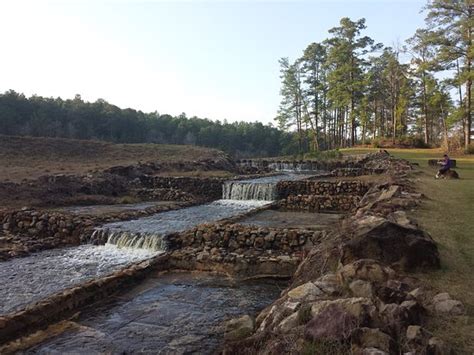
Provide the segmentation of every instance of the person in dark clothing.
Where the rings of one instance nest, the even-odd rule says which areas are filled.
[[[445,154],[442,160],[437,163],[441,165],[441,167],[436,175],[436,177],[437,179],[443,175],[448,171],[450,170],[451,166],[451,161],[448,155],[446,154]]]

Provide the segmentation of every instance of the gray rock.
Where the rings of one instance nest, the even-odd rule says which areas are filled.
[[[224,339],[229,341],[241,339],[249,336],[254,330],[254,319],[247,315],[245,315],[239,318],[233,319],[226,322],[225,325]]]

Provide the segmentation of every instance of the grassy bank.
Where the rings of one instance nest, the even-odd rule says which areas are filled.
[[[395,156],[409,160],[420,164],[419,173],[414,175],[418,191],[423,193],[426,197],[423,203],[412,215],[422,228],[430,233],[437,243],[441,254],[442,266],[440,270],[416,275],[424,282],[437,289],[450,293],[453,298],[461,300],[467,308],[467,316],[456,319],[444,319],[430,325],[431,330],[438,336],[455,344],[459,353],[474,354],[474,348],[474,180],[474,156],[453,156],[457,161],[457,171],[462,179],[458,180],[434,180],[436,169],[428,167],[427,160],[442,157],[443,151],[436,149],[389,149],[388,151]],[[342,151],[346,154],[365,153],[372,149],[352,149]]]

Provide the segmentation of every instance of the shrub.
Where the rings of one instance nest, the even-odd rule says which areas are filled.
[[[304,154],[303,159],[312,159],[323,160],[334,159],[338,159],[342,157],[342,153],[337,149],[333,150],[319,151],[316,151]]]
[[[376,138],[372,140],[371,145],[375,148],[429,148],[429,146],[425,143],[421,137],[413,136],[401,136],[394,140],[390,138]]]
[[[472,143],[468,145],[465,149],[465,153],[468,154],[474,154],[474,143]]]

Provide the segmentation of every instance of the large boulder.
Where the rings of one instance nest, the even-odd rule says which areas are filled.
[[[379,282],[379,283],[387,281],[395,276],[394,270],[389,267],[383,265],[379,262],[375,260],[369,259],[360,259],[345,265],[342,268],[338,270],[337,275],[341,283],[346,284],[352,281],[357,279],[372,282]]]
[[[230,320],[225,323],[225,328],[224,339],[227,341],[233,341],[241,339],[247,337],[253,333],[254,329],[254,319],[247,315],[242,316],[242,317]]]
[[[395,353],[395,343],[393,339],[387,334],[383,332],[379,329],[374,329],[365,327],[361,327],[354,330],[351,336],[351,341],[354,352],[357,352],[358,349],[371,348],[375,348],[380,350],[386,353]]]
[[[330,305],[314,316],[305,327],[305,338],[306,338],[312,341],[330,340],[335,341],[344,340],[350,337],[352,331],[358,327],[358,318],[339,305],[335,304],[330,304]]]
[[[465,311],[464,306],[461,301],[451,299],[450,295],[447,293],[441,293],[434,296],[432,301],[434,308],[435,312],[442,315],[455,316],[463,315]]]
[[[341,261],[343,265],[348,264],[356,260],[367,258],[376,260],[391,266],[407,270],[419,268],[439,268],[440,264],[440,260],[437,246],[429,234],[421,230],[412,228],[407,228],[398,224],[391,222],[384,218],[371,216],[367,216],[354,223],[351,239],[340,246],[341,254]]]

